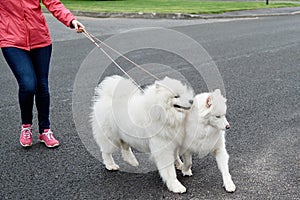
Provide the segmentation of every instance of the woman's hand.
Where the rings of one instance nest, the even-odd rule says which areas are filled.
[[[75,29],[77,33],[82,33],[83,32],[85,27],[84,26],[83,24],[76,20],[72,20],[71,24],[72,24]]]

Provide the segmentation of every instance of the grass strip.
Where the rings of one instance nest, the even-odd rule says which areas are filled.
[[[145,13],[174,13],[197,14],[212,14],[243,10],[249,10],[263,8],[270,8],[289,7],[300,6],[300,4],[287,2],[278,2],[270,0],[268,5],[265,4],[265,1],[256,2],[251,2],[243,1],[239,2],[225,1],[214,1],[192,0],[101,0],[103,1],[95,0],[61,0],[66,7],[71,10],[87,11],[94,12],[113,12],[136,13],[140,12]]]

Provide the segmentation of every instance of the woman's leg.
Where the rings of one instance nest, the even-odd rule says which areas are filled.
[[[34,97],[36,89],[36,78],[34,68],[28,51],[13,47],[1,48],[4,56],[18,83],[19,87],[19,92],[18,94],[21,113],[22,124],[32,124],[32,108],[33,110]]]
[[[48,84],[48,80],[50,64],[50,61],[52,49],[52,45],[49,45],[49,46],[41,48],[34,49],[30,51],[30,55],[32,60],[36,76],[37,84],[36,95],[35,97],[36,105],[38,113],[39,133],[43,133],[45,129],[49,129],[50,127],[49,112],[50,114],[50,96]]]

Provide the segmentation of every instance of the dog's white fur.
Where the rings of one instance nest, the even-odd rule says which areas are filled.
[[[102,152],[102,156],[105,167],[109,170],[118,170],[119,166],[114,161],[112,154],[121,147],[122,158],[133,166],[138,166],[138,162],[132,152],[130,147],[133,147],[142,152],[149,152],[151,155],[159,171],[160,175],[170,191],[177,193],[181,193],[186,192],[186,188],[177,180],[174,164],[175,159],[184,136],[184,124],[187,111],[191,106],[193,98],[193,91],[178,81],[167,77],[162,80],[156,82],[148,87],[142,93],[130,80],[117,76],[113,76],[105,78],[96,89],[97,96],[93,105],[92,122],[93,135]]]
[[[236,187],[232,180],[229,170],[228,165],[229,156],[225,147],[225,129],[229,129],[230,126],[226,118],[226,99],[221,94],[220,90],[218,89],[211,93],[204,93],[196,95],[194,99],[194,103],[188,114],[186,124],[186,134],[182,148],[183,153],[182,157],[183,161],[183,166],[179,158],[176,160],[176,165],[181,167],[183,175],[192,176],[191,165],[192,167],[192,153],[196,153],[201,156],[205,156],[211,152],[213,152],[217,162],[218,167],[221,172],[224,186],[227,192],[235,192]]]

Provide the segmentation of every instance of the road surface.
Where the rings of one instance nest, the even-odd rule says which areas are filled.
[[[155,170],[147,173],[108,172],[100,161],[87,149],[78,132],[80,126],[73,117],[74,111],[74,85],[76,77],[87,57],[94,50],[94,45],[80,34],[76,34],[66,28],[49,15],[47,16],[53,39],[53,53],[50,76],[51,102],[51,116],[52,128],[62,145],[55,149],[47,149],[37,141],[37,127],[35,118],[34,137],[34,145],[28,149],[22,148],[19,143],[19,129],[20,115],[17,98],[17,84],[1,54],[0,57],[0,91],[1,103],[0,107],[1,139],[1,164],[0,199],[215,199],[299,199],[299,184],[300,180],[299,167],[300,160],[299,156],[300,108],[299,98],[300,84],[300,15],[248,19],[240,19],[184,20],[180,21],[166,20],[120,19],[105,19],[79,18],[91,33],[102,39],[134,28],[163,27],[183,34],[198,42],[212,59],[221,76],[228,101],[228,118],[232,128],[227,133],[227,149],[230,155],[229,167],[238,191],[232,194],[226,193],[222,186],[222,179],[214,158],[210,156],[203,158],[194,157],[193,177],[183,177],[178,171],[178,178],[187,188],[187,194],[174,194],[168,191]],[[184,75],[196,92],[207,91],[205,81],[186,60],[168,52],[150,49],[144,49],[127,54],[138,63],[149,63],[153,62],[172,67]],[[80,120],[90,132],[87,109],[85,109]],[[121,73],[113,66],[105,69],[103,76]],[[182,44],[182,49],[189,49],[188,45]],[[91,104],[87,101],[86,108]]]

